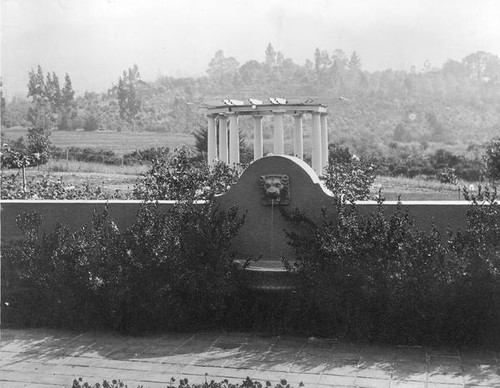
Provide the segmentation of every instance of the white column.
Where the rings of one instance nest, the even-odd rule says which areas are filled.
[[[238,115],[234,113],[229,115],[229,139],[230,143],[229,148],[229,164],[238,164],[240,160],[239,155],[239,136],[238,119]]]
[[[221,114],[220,116],[219,114],[219,160],[225,163],[228,163],[228,145],[227,122],[227,116]]]
[[[327,167],[328,163],[328,132],[327,119],[327,115],[328,114],[325,113],[321,114],[321,137],[322,159],[322,170],[323,170]]]
[[[254,123],[254,161],[263,157],[263,135],[262,120],[263,116],[261,116],[255,115],[254,117],[253,115]]]
[[[296,114],[292,117],[294,117],[294,156],[303,159],[303,134],[302,119],[303,115],[301,114]]]
[[[207,161],[209,166],[215,165],[215,160],[217,157],[217,150],[216,141],[217,137],[216,134],[215,115],[209,115],[208,117],[207,150]]]
[[[322,160],[321,137],[321,120],[319,112],[313,112],[312,115],[312,167],[318,176],[322,176]]]
[[[274,117],[274,155],[284,155],[284,124],[283,119],[285,111],[273,111]]]

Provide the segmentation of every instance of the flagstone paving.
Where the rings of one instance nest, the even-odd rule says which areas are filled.
[[[144,337],[130,337],[104,333],[77,333],[65,331],[2,329],[0,341],[0,388],[33,387],[71,387],[73,379],[80,377],[93,384],[104,380],[121,379],[131,388],[142,385],[146,388],[168,387],[170,379],[188,378],[190,382],[201,383],[207,380],[239,382],[247,377],[264,382],[268,380],[275,384],[284,378],[296,388],[301,382],[307,387],[324,388],[328,387],[391,388],[445,388],[500,387],[500,350],[484,349],[467,350],[430,348],[417,346],[372,346],[339,342],[325,339],[278,336],[268,336],[246,333],[207,332],[184,334],[172,334]]]

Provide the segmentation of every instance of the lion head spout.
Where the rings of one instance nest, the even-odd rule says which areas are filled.
[[[290,203],[289,182],[289,177],[286,175],[265,175],[260,177],[260,183],[262,194],[262,203],[265,205],[269,205],[273,204],[280,205],[287,205]]]

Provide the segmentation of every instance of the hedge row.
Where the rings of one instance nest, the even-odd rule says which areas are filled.
[[[133,165],[149,163],[153,160],[164,157],[169,153],[168,147],[153,147],[139,151],[138,150],[119,156],[114,151],[90,148],[70,147],[66,149],[55,147],[53,147],[50,152],[52,158],[61,160],[68,160],[95,163],[99,163],[107,165]]]

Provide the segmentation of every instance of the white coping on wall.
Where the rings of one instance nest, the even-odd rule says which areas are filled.
[[[457,206],[470,205],[474,202],[470,201],[462,200],[461,201],[457,200],[416,200],[410,201],[385,201],[381,204],[386,205],[394,206],[400,204],[405,206],[424,205],[429,206],[450,205]],[[368,201],[355,201],[354,203],[357,205],[377,205],[379,202],[372,200]]]
[[[71,203],[86,204],[123,204],[128,203],[133,204],[154,203],[173,205],[180,201],[174,200],[162,200],[154,201],[134,200],[120,200],[116,199],[104,200],[77,200],[55,199],[26,199],[20,200],[16,199],[0,200],[0,204],[19,203],[44,203],[42,204],[54,203],[73,204]],[[203,204],[207,202],[206,200],[195,200],[194,203],[197,204]]]

